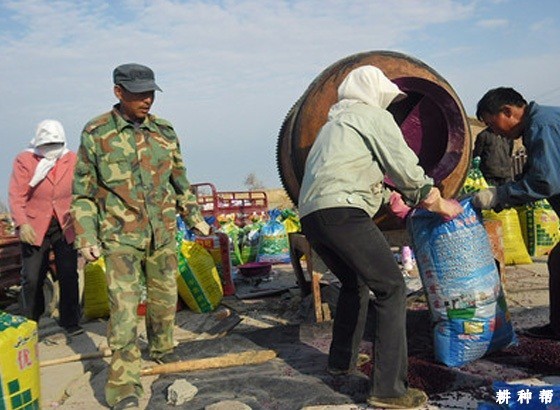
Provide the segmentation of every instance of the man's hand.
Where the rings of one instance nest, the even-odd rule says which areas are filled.
[[[487,210],[488,209],[492,209],[496,207],[498,203],[498,198],[497,191],[496,187],[490,187],[490,188],[482,190],[474,194],[472,199],[472,203],[474,207]]]
[[[457,200],[453,199],[443,199],[442,197],[441,202],[440,210],[437,212],[445,221],[449,221],[455,219],[459,215],[464,212],[464,208],[462,206]]]
[[[19,237],[20,241],[28,244],[33,245],[35,244],[36,236],[36,235],[35,231],[32,226],[28,224],[23,224],[19,226]]]
[[[80,249],[81,254],[87,262],[95,261],[99,258],[101,254],[99,249],[97,245],[86,247]]]
[[[207,223],[205,221],[201,221],[191,228],[195,233],[196,235],[201,236],[206,236],[210,235],[211,231],[211,226]]]
[[[458,201],[454,200],[450,200],[442,198],[439,189],[434,187],[430,192],[426,198],[421,202],[420,206],[425,209],[429,211],[437,213],[441,216],[446,220],[452,220],[464,211],[463,207],[462,207]]]

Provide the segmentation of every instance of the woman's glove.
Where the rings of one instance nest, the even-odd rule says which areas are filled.
[[[393,191],[390,196],[389,201],[389,207],[392,213],[401,219],[406,219],[412,208],[406,205],[402,198],[401,194],[395,191]]]
[[[420,207],[432,212],[434,212],[440,215],[446,220],[451,220],[453,219],[464,211],[463,208],[458,201],[454,200],[449,200],[442,198],[439,189],[434,187],[430,191],[427,197],[420,203]]]
[[[98,246],[96,245],[92,245],[94,246],[85,247],[80,249],[81,254],[87,262],[95,261],[99,258],[101,254]]]
[[[35,244],[36,236],[35,230],[33,228],[30,224],[23,224],[19,226],[19,238],[21,242],[33,245]]]

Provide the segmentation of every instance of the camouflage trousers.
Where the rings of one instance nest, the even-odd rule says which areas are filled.
[[[175,243],[173,242],[157,250],[143,250],[118,244],[105,244],[104,254],[110,301],[110,316],[108,330],[108,343],[113,353],[110,364],[105,392],[107,403],[111,406],[127,396],[133,395],[139,397],[143,394],[140,378],[141,356],[137,338],[137,327],[139,320],[137,310],[142,294],[143,287],[145,283],[147,311],[145,316],[149,351],[150,357],[154,359],[160,357],[173,349],[173,333],[177,300],[177,288],[176,277],[178,264]]]

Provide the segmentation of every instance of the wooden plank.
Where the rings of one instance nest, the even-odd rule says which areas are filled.
[[[241,300],[252,299],[281,294],[289,291],[290,287],[283,287],[281,288],[271,288],[253,289],[248,293],[244,293],[239,291],[236,293],[236,297]]]
[[[190,335],[187,335],[183,337],[176,337],[176,341],[180,343],[203,340],[207,340],[211,339],[220,338],[224,336],[241,322],[242,318],[238,314],[234,312],[231,316],[226,317],[206,331],[198,334],[194,336]]]
[[[316,322],[320,322],[324,321],[321,297],[320,281],[322,274],[318,272],[313,271],[312,276],[312,285],[313,301],[315,312]]]
[[[322,310],[323,320],[325,321],[329,321],[332,319],[330,307],[329,307],[328,303],[322,303],[321,308],[322,306]]]

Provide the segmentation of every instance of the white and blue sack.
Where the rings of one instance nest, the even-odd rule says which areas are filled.
[[[496,263],[492,253],[490,243],[479,212],[474,209],[469,198],[460,202],[465,211],[452,221],[445,221],[437,214],[423,210],[415,210],[408,219],[407,228],[411,238],[425,294],[427,298],[433,325],[434,352],[436,360],[448,366],[458,367],[480,358],[486,354],[517,343]]]

